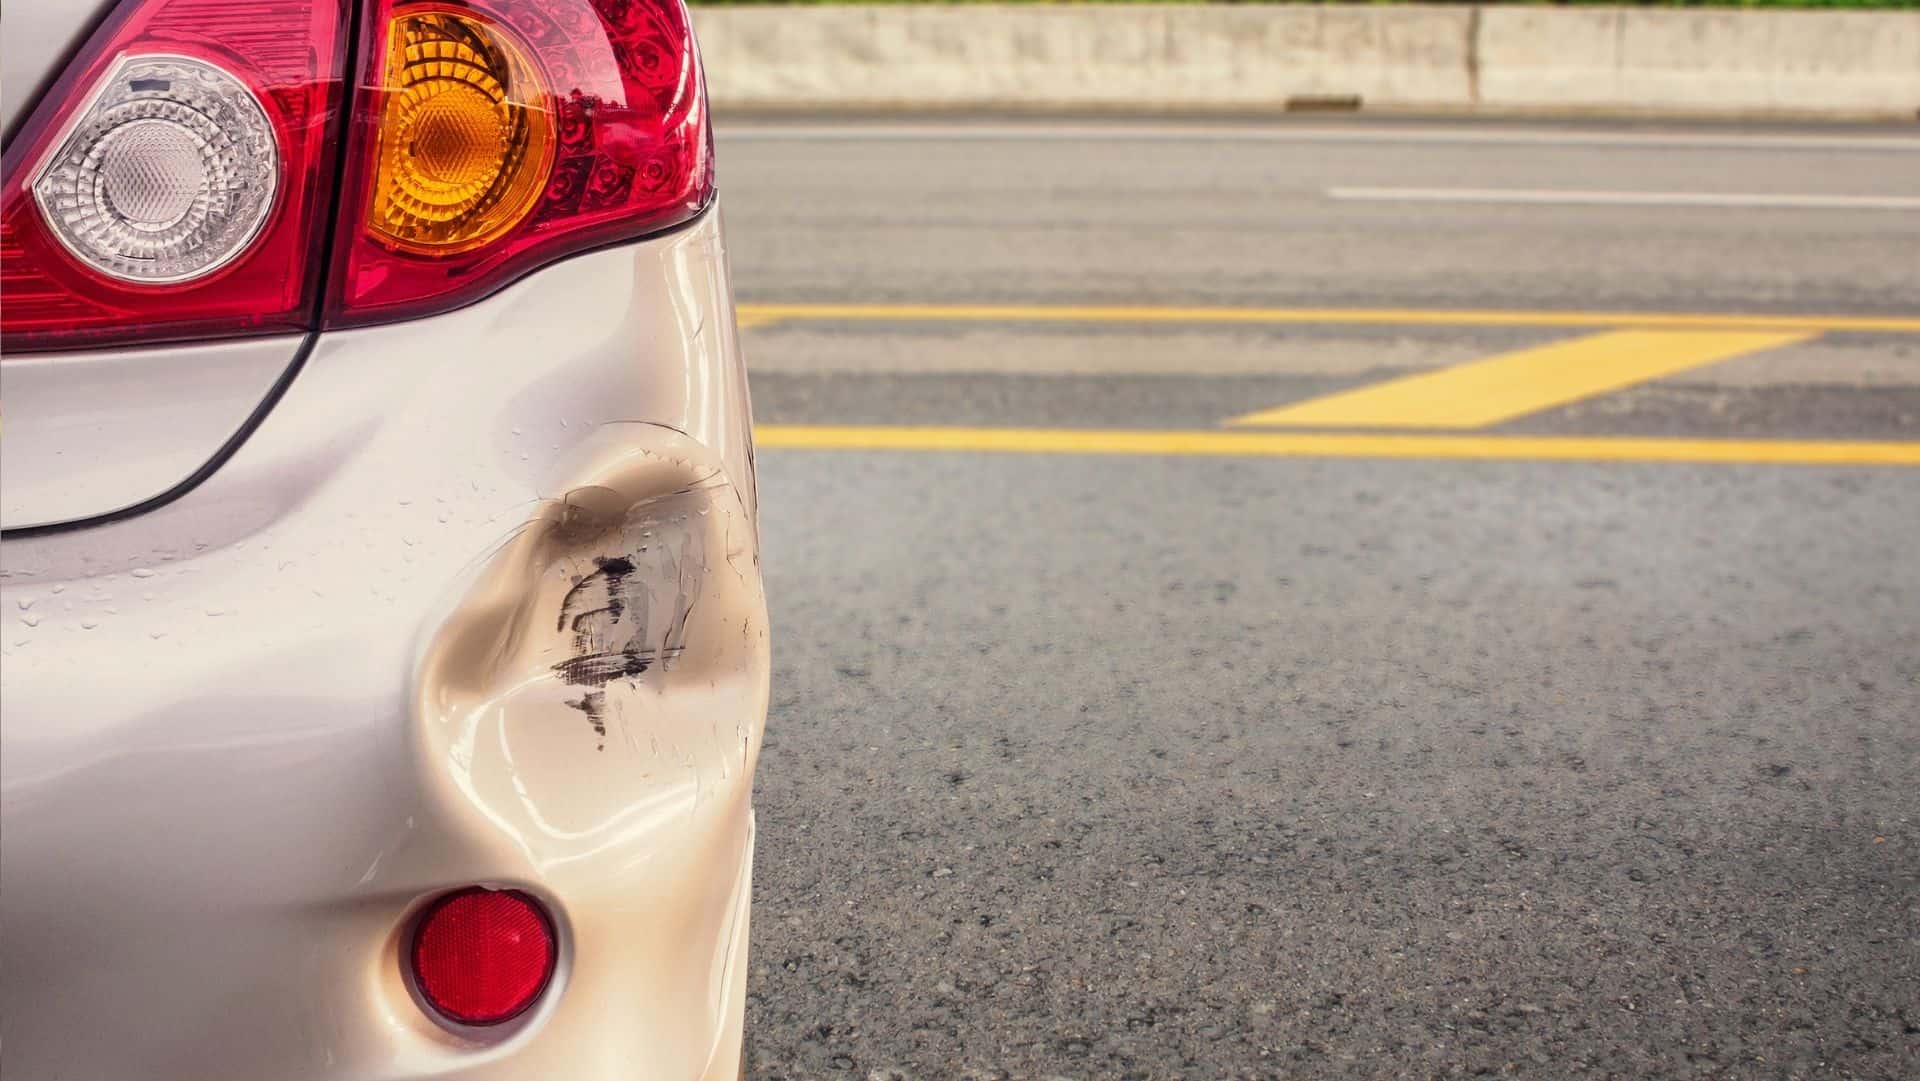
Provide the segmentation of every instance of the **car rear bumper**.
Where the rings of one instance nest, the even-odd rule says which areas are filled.
[[[758,560],[749,410],[716,211],[674,235],[586,255],[546,269],[475,306],[428,320],[321,336],[283,398],[228,462],[191,492],[138,518],[7,542],[1,554],[5,715],[0,771],[0,938],[7,968],[0,1013],[9,1079],[270,1079],[734,1077],[737,1072],[752,842],[751,779],[767,705],[768,648]],[[562,932],[561,979],[526,1021],[458,1036],[426,1019],[400,978],[399,943],[409,915],[435,894],[473,883],[517,886],[549,902]]]

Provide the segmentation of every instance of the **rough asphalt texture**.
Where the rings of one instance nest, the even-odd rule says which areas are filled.
[[[759,416],[791,424],[914,425],[966,425],[1022,427],[1206,429],[1253,408],[1315,397],[1400,376],[1403,372],[1378,370],[1358,377],[1280,375],[1208,377],[1099,375],[763,373],[753,377],[754,403]],[[1825,386],[1713,387],[1674,380],[1538,413],[1493,428],[1497,432],[1573,435],[1635,435],[1720,439],[1829,439],[1920,440],[1920,386]],[[1912,365],[1920,381],[1919,355]]]
[[[768,451],[762,454],[764,551],[776,630],[774,703],[758,779],[759,840],[747,1013],[751,1078],[1704,1077],[1904,1079],[1920,1067],[1920,471],[1661,465],[1213,459]],[[749,333],[761,421],[1184,426],[1369,379],[1361,368],[1222,376],[917,374],[905,349],[889,374],[809,373],[774,327]],[[1833,379],[1688,377],[1524,421],[1516,430],[1914,439],[1911,343],[1880,342],[1875,378],[1850,361]],[[743,286],[779,282],[784,239],[753,236],[741,222],[856,212],[808,201],[821,148],[796,154],[790,202],[763,185],[730,203]],[[832,264],[869,242],[922,299],[938,299],[940,246],[904,254],[912,218],[898,215],[821,257]],[[1860,308],[1883,307],[1906,267],[1864,270]],[[846,354],[879,355],[914,336],[847,327]],[[1596,293],[1631,300],[1643,284],[1621,267],[1593,269]],[[1816,300],[1844,284],[1843,257],[1809,262]],[[906,145],[894,177],[915,175],[928,148]],[[1695,300],[1727,303],[1728,269]]]
[[[743,298],[768,300],[1085,302],[1886,313],[1911,315],[1920,294],[1920,212],[1341,202],[1324,195],[1336,186],[1605,190],[1913,196],[1920,188],[1920,152],[1665,144],[1600,146],[1447,142],[1027,140],[786,141],[736,137],[724,122],[718,129],[717,173]],[[1905,127],[1831,130],[1841,134],[1912,137]],[[752,123],[762,134],[806,120]]]
[[[1910,473],[1725,468],[781,454],[764,461],[768,571],[781,647],[759,791],[760,839],[749,1016],[752,1076],[1210,1077],[1321,1076],[1912,1077],[1920,1066],[1920,716],[1920,485]]]

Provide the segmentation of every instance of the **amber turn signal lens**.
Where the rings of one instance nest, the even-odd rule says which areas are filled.
[[[510,30],[464,13],[434,9],[396,14],[389,24],[379,151],[368,225],[374,236],[395,249],[426,254],[452,254],[487,244],[513,227],[533,208],[551,170],[555,141],[552,115],[543,81]]]

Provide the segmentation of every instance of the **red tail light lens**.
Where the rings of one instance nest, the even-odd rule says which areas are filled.
[[[148,0],[123,3],[86,45],[6,150],[0,214],[0,347],[10,352],[307,329],[317,306],[318,265],[333,191],[333,131],[341,104],[347,21],[342,0]]]
[[[543,909],[533,899],[517,891],[497,891],[477,887],[448,895],[434,902],[418,919],[409,958],[414,983],[424,1001],[441,1016],[461,1025],[486,1026],[504,1023],[523,1013],[540,997],[552,979],[557,954],[553,928]]]
[[[459,3],[377,0],[363,29],[363,84],[355,106],[349,183],[344,202],[338,279],[326,319],[330,326],[377,322],[447,310],[483,296],[529,268],[569,253],[641,235],[688,220],[705,207],[713,188],[703,81],[682,0],[469,0]]]
[[[395,320],[448,310],[476,300],[536,266],[578,251],[652,233],[694,218],[712,198],[711,144],[702,76],[683,0],[362,0],[356,86],[343,86],[353,0],[123,0],[8,147],[0,190],[0,348],[13,352],[297,331]],[[333,149],[344,142],[348,159],[340,169]]]

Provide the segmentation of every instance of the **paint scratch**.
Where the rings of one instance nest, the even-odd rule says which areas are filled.
[[[560,603],[554,630],[570,636],[571,656],[551,666],[554,673],[567,684],[589,689],[588,693],[565,704],[585,714],[603,750],[606,736],[606,687],[618,680],[636,681],[650,671],[667,669],[683,653],[685,633],[706,567],[704,533],[692,523],[707,512],[709,493],[700,486],[632,507],[617,535],[626,551],[592,558],[593,570],[576,577]]]

